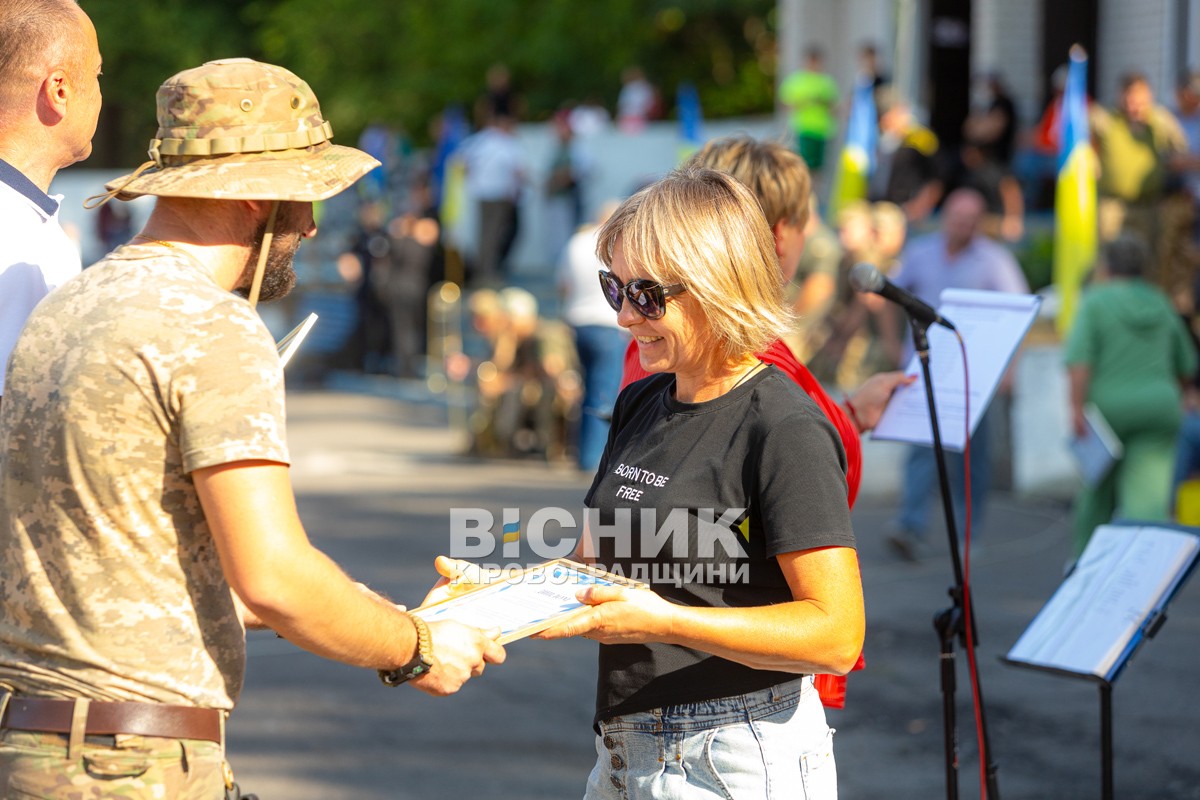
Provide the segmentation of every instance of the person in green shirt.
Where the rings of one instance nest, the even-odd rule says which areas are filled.
[[[1111,520],[1115,514],[1128,519],[1163,521],[1170,519],[1170,497],[1176,442],[1182,422],[1182,386],[1197,370],[1197,354],[1182,321],[1166,295],[1144,278],[1149,260],[1149,251],[1140,239],[1127,233],[1104,245],[1098,265],[1098,281],[1086,291],[1066,342],[1064,358],[1069,375],[1072,424],[1077,437],[1085,433],[1084,405],[1094,403],[1123,445],[1123,457],[1098,485],[1081,488],[1075,504],[1074,555],[1080,555],[1096,527]]]
[[[824,164],[826,144],[836,134],[836,120],[834,112],[839,96],[838,88],[833,78],[824,72],[824,56],[819,48],[813,47],[806,50],[804,67],[786,77],[780,87],[780,101],[791,110],[790,125],[796,138],[798,152],[812,172],[819,172]]]

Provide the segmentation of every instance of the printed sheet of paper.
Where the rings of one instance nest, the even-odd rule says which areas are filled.
[[[947,449],[961,451],[964,446],[964,419],[968,398],[970,409],[970,431],[974,432],[1021,342],[1036,316],[1042,298],[1035,295],[956,289],[947,289],[942,293],[938,313],[954,324],[964,340],[970,381],[970,394],[965,396],[962,352],[954,333],[938,325],[929,328],[930,368],[942,442]],[[925,387],[918,358],[914,355],[907,368],[907,374],[918,375],[918,381],[895,392],[872,434],[873,439],[902,441],[921,444],[933,444]]]
[[[416,609],[412,612],[427,622],[451,620],[486,630],[500,629],[499,643],[504,644],[538,632],[566,619],[586,607],[576,597],[577,590],[589,586],[622,586],[632,588],[646,588],[642,584],[565,559],[555,559],[482,586],[445,601]]]
[[[1084,409],[1084,416],[1086,423],[1086,434],[1082,437],[1071,436],[1068,441],[1068,447],[1075,459],[1077,468],[1084,483],[1091,487],[1097,486],[1109,473],[1123,455],[1123,446],[1097,407],[1089,403]]]
[[[303,341],[317,321],[318,316],[315,312],[309,314],[303,321],[277,342],[277,349],[282,367],[285,367],[297,351]]]
[[[1195,534],[1166,527],[1107,525],[1097,528],[1077,564],[1008,653],[1007,660],[1111,680],[1135,645],[1147,620],[1169,599],[1200,552],[1200,539]]]

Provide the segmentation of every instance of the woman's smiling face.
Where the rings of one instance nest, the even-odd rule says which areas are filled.
[[[717,348],[716,340],[697,301],[687,292],[667,298],[664,317],[654,320],[644,318],[626,298],[618,314],[618,323],[629,331],[637,343],[641,368],[650,373],[674,373],[680,383],[703,382],[720,359],[714,357]],[[622,284],[647,276],[636,271],[625,259],[622,245],[619,241],[613,250],[610,270]]]

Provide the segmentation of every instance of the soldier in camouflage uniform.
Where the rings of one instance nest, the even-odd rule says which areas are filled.
[[[317,654],[361,667],[412,671],[419,654],[433,667],[413,683],[431,694],[448,694],[505,654],[484,632],[450,622],[426,626],[352,580],[308,541],[296,511],[288,474],[282,374],[274,343],[244,294],[267,299],[287,292],[294,280],[291,261],[301,240],[315,233],[311,204],[349,186],[378,163],[360,151],[330,144],[331,132],[308,85],[285,69],[236,58],[182,72],[161,85],[157,96],[159,131],[150,148],[152,162],[109,185],[110,197],[159,196],[144,232],[54,293],[32,314],[13,352],[0,426],[0,797],[219,798],[223,792],[223,724],[242,687],[245,658],[244,626],[264,625]]]

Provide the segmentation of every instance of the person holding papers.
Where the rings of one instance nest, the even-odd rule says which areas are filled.
[[[1093,403],[1122,443],[1123,456],[1096,486],[1083,486],[1076,496],[1073,556],[1081,554],[1096,527],[1111,520],[1115,512],[1130,520],[1165,521],[1170,519],[1172,476],[1177,438],[1182,422],[1182,392],[1184,383],[1197,371],[1197,354],[1186,330],[1167,295],[1144,279],[1150,255],[1142,240],[1126,233],[1104,245],[1097,267],[1099,281],[1085,292],[1066,343],[1064,357],[1069,376],[1073,434],[1086,435],[1085,404]]]
[[[332,131],[307,83],[282,67],[230,58],[181,72],[164,82],[157,94],[159,131],[151,143],[151,161],[109,185],[109,196],[158,198],[145,227],[132,241],[60,287],[34,309],[13,349],[0,424],[0,787],[30,797],[217,798],[233,787],[223,763],[225,722],[242,689],[246,660],[245,627],[268,627],[317,655],[385,673],[390,684],[414,677],[414,686],[434,695],[450,694],[505,654],[488,632],[451,622],[426,624],[355,582],[310,543],[298,515],[290,482],[281,359],[252,302],[285,295],[294,282],[293,257],[301,241],[316,234],[312,204],[349,187],[379,163],[361,151],[330,143]]]
[[[755,357],[791,323],[781,290],[774,238],[754,194],[729,174],[687,166],[626,200],[599,232],[598,253],[607,267],[599,276],[606,298],[637,342],[641,366],[652,375],[625,388],[616,403],[608,442],[587,500],[590,524],[576,556],[650,584],[652,591],[608,587],[584,590],[587,612],[538,635],[545,639],[584,635],[601,642],[595,721],[598,759],[587,784],[586,798],[763,797],[800,790],[808,799],[837,797],[831,736],[811,674],[848,672],[861,651],[864,629],[862,590],[847,502],[846,456],[837,431],[814,401],[783,372]]]
[[[1017,261],[1007,249],[981,234],[981,224],[987,208],[983,197],[973,189],[957,189],[948,196],[941,214],[941,230],[914,239],[903,252],[898,270],[891,281],[936,309],[943,289],[954,288],[1019,293],[1028,293],[1029,287]],[[933,448],[914,444],[909,450],[902,489],[900,513],[893,524],[894,532],[888,539],[888,545],[896,555],[907,560],[914,559],[927,531],[930,509],[937,483],[936,462]],[[989,483],[989,420],[986,414],[978,425],[971,440],[971,492],[972,520],[980,520]],[[961,453],[947,452],[947,461],[959,535],[964,535],[966,497],[963,457]],[[908,362],[912,354],[910,338],[900,363]],[[885,313],[895,313],[894,307],[889,304]]]

